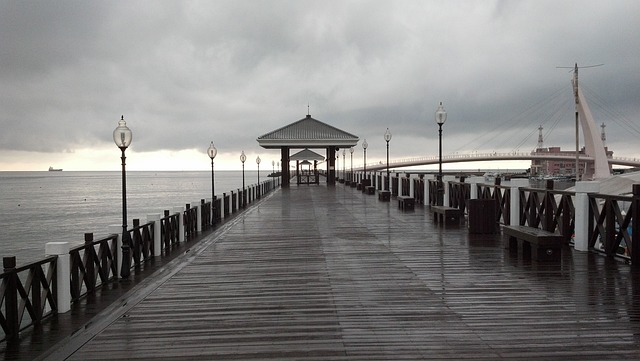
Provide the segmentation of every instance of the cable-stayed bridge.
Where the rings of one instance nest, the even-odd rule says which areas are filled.
[[[547,160],[553,160],[557,161],[561,160],[571,162],[576,160],[575,154],[534,153],[518,152],[501,153],[491,152],[489,153],[482,153],[443,155],[442,163],[457,163],[487,161],[494,161]],[[394,169],[413,166],[434,165],[439,163],[439,156],[426,156],[424,157],[419,157],[389,160],[389,167]],[[614,165],[636,167],[640,167],[640,159],[634,158],[613,157],[608,159],[609,164]],[[386,162],[366,163],[366,170],[371,171],[382,170],[388,168]],[[594,158],[590,156],[580,155],[578,159],[581,162],[594,162]],[[354,170],[362,171],[364,166],[354,167]]]

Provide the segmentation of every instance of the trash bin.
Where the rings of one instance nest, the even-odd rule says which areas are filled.
[[[468,202],[468,221],[469,233],[489,234],[493,234],[497,232],[496,207],[496,201],[492,199],[470,199]]]

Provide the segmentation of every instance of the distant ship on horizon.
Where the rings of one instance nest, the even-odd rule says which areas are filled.
[[[62,169],[59,169],[53,168],[51,165],[48,170],[49,171],[62,171]]]

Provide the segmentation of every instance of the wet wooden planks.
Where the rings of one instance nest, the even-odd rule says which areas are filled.
[[[339,184],[336,188],[304,187],[281,190],[244,214],[222,234],[216,234],[202,252],[186,261],[186,266],[72,355],[70,359],[276,359],[280,360],[463,359],[640,359],[640,315],[638,279],[630,274],[628,267],[592,254],[566,252],[560,264],[540,264],[521,261],[504,250],[500,239],[493,236],[473,237],[462,227],[434,227],[430,214],[418,206],[415,212],[401,213],[393,206]]]

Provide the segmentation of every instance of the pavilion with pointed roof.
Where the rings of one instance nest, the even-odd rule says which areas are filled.
[[[288,125],[265,134],[257,138],[259,145],[266,149],[281,149],[281,158],[282,186],[285,187],[289,186],[291,177],[289,167],[291,149],[326,149],[327,168],[326,171],[328,185],[335,185],[336,179],[336,172],[335,168],[336,152],[341,148],[349,148],[355,146],[360,139],[354,135],[322,122],[313,118],[308,113],[306,117]]]

